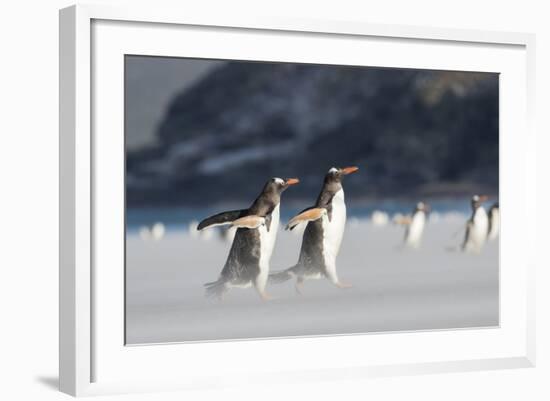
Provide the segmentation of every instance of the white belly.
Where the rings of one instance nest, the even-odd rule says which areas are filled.
[[[489,240],[493,240],[497,238],[499,233],[500,223],[500,213],[498,209],[496,210],[492,210],[491,213],[491,228],[488,237]]]
[[[472,224],[469,226],[468,239],[467,243],[464,245],[467,251],[479,252],[485,243],[487,238],[488,230],[488,218],[484,208],[483,207],[479,207],[474,214]]]
[[[277,234],[279,230],[280,209],[278,204],[273,211],[271,217],[271,222],[269,232],[266,226],[262,226],[258,228],[260,236],[260,241],[261,245],[260,252],[260,258],[259,262],[260,272],[258,279],[259,284],[265,286],[269,272],[270,261],[276,241]]]
[[[410,226],[409,225],[405,239],[405,243],[408,247],[413,248],[417,248],[419,247],[425,225],[426,217],[425,213],[421,211],[414,213]]]
[[[323,241],[323,255],[328,275],[336,278],[336,266],[335,264],[336,258],[339,252],[344,232],[346,220],[346,208],[344,195],[344,191],[342,189],[336,193],[332,201],[332,214],[330,222],[327,216],[323,216],[322,220],[324,236]]]

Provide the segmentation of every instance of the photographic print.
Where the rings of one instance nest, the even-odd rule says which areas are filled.
[[[127,345],[178,342],[353,334],[398,331],[491,327],[499,325],[499,75],[492,73],[229,60],[216,60],[125,55],[125,146],[126,168],[125,340]]]

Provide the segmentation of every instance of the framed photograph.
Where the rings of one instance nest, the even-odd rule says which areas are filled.
[[[257,384],[262,386],[336,379],[534,366],[534,257],[534,133],[531,128],[534,79],[534,37],[528,34],[377,25],[353,22],[252,19],[233,20],[214,15],[193,15],[186,11],[162,12],[154,9],[75,6],[60,11],[60,390],[74,395],[213,388]]]

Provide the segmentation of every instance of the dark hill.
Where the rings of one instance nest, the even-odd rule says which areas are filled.
[[[347,195],[363,198],[463,195],[478,191],[495,193],[498,189],[498,74],[426,71],[289,64],[231,62],[218,67],[193,87],[177,96],[172,102],[158,131],[158,145],[127,154],[127,198],[129,206],[169,204],[187,205],[216,203],[221,195],[230,201],[251,200],[268,176],[300,176],[302,184],[293,189],[293,196],[311,199],[318,191],[322,174],[331,166],[368,165],[346,187]]]

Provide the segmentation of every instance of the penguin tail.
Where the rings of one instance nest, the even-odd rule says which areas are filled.
[[[206,283],[204,284],[205,290],[205,296],[208,298],[213,298],[218,300],[222,300],[224,295],[227,291],[227,288],[223,280],[220,279],[215,281]]]
[[[274,272],[269,274],[269,276],[268,280],[270,284],[278,284],[289,280],[295,276],[295,275],[292,271],[293,267],[280,271]]]

